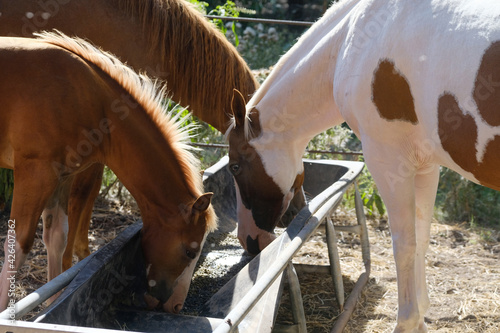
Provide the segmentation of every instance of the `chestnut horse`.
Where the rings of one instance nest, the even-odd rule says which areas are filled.
[[[248,99],[258,86],[249,68],[234,48],[219,31],[214,28],[200,13],[184,0],[82,0],[60,1],[19,0],[0,3],[0,35],[29,37],[38,30],[55,28],[69,35],[75,35],[89,40],[114,54],[134,68],[166,81],[168,92],[175,101],[187,106],[198,117],[223,132],[228,128],[231,96],[235,87]],[[44,228],[44,237],[48,252],[49,280],[72,265],[73,249],[80,260],[88,255],[88,231],[94,199],[99,193],[103,165],[95,164],[76,176],[71,191],[69,209],[69,227],[66,249],[60,266],[60,245],[52,243],[58,237],[50,235],[61,228]],[[290,211],[296,212],[305,205],[303,193],[299,190]],[[42,217],[54,215],[50,210],[46,210]],[[238,232],[246,236],[245,229],[238,228]]]
[[[216,227],[216,216],[210,204],[211,193],[204,194],[196,158],[186,150],[186,133],[179,130],[176,121],[166,117],[161,102],[163,94],[146,76],[139,76],[112,56],[97,49],[81,39],[75,40],[59,34],[44,34],[41,39],[33,39],[4,37],[0,39],[0,60],[3,78],[0,84],[0,167],[14,169],[15,186],[10,220],[15,222],[15,244],[6,241],[4,246],[6,258],[1,274],[0,304],[4,309],[8,302],[9,278],[23,263],[33,243],[37,222],[44,207],[49,208],[54,215],[45,217],[47,229],[67,218],[68,197],[73,180],[77,174],[95,163],[106,164],[113,170],[137,201],[144,223],[141,240],[146,264],[149,289],[146,300],[151,307],[162,306],[165,311],[178,312],[182,307],[196,262],[207,233]],[[55,235],[57,242],[62,243],[63,235]]]
[[[387,207],[392,235],[398,286],[398,314],[395,332],[427,332],[424,316],[430,305],[425,276],[425,253],[429,245],[430,225],[439,177],[439,166],[443,165],[484,186],[500,190],[500,88],[500,2],[454,0],[392,1],[345,0],[333,6],[279,61],[271,74],[246,106],[240,95],[236,94],[234,102],[234,123],[227,134],[230,146],[229,165],[239,187],[243,205],[239,209],[253,211],[244,215],[261,218],[239,222],[261,226],[261,236],[273,228],[289,197],[296,177],[303,171],[301,157],[308,142],[314,135],[345,121],[362,141],[365,160]]]

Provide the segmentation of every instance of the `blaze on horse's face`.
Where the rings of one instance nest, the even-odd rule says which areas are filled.
[[[249,115],[249,120],[246,119],[245,103],[243,97],[239,92],[235,90],[232,106],[235,124],[228,134],[229,148],[229,161],[228,168],[236,180],[237,188],[238,232],[238,238],[242,246],[251,254],[257,254],[267,246],[275,238],[274,229],[280,221],[293,198],[294,207],[290,209],[296,213],[285,217],[289,220],[306,204],[302,190],[303,173],[297,176],[291,187],[283,191],[267,173],[260,155],[252,145],[251,140],[258,137],[261,133],[258,110],[254,109]],[[249,135],[245,129],[245,121],[250,128]]]
[[[180,213],[174,217],[175,221],[157,223],[152,226],[144,226],[142,232],[142,246],[145,258],[148,290],[144,297],[147,304],[150,309],[162,307],[164,311],[172,313],[179,313],[182,308],[187,295],[194,269],[201,252],[206,235],[210,231],[208,227],[214,224],[215,214],[210,204],[212,193],[206,193],[198,198],[195,202],[180,209]]]

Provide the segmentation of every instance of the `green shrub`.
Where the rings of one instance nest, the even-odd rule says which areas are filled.
[[[10,208],[14,186],[14,180],[13,171],[9,169],[4,169],[0,168],[0,211],[7,210],[5,211],[10,211]]]
[[[436,202],[438,212],[445,221],[466,222],[472,225],[479,225],[493,227],[500,227],[500,192],[491,189],[474,183],[467,180],[457,173],[448,169],[443,167],[441,170],[441,175]]]

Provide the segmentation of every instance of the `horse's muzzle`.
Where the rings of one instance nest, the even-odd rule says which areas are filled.
[[[179,314],[183,307],[183,304],[178,302],[163,302],[165,303],[160,302],[160,300],[151,295],[147,293],[144,294],[144,299],[146,303],[149,310],[162,310],[168,313]]]
[[[245,243],[239,238],[240,242],[247,252],[252,255],[257,255],[275,239],[277,236],[273,233],[263,231],[254,239],[248,234]]]
[[[168,287],[165,281],[162,281],[155,286],[149,288],[149,293],[144,293],[144,299],[147,305],[148,309],[153,310],[159,310],[161,309],[166,312],[176,314],[180,312],[183,306],[183,302],[175,302],[173,295],[173,289]]]

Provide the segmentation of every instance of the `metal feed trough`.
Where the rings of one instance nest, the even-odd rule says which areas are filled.
[[[2,332],[116,332],[125,330],[138,332],[307,332],[299,281],[291,260],[301,247],[321,223],[325,220],[330,261],[329,271],[333,274],[334,287],[339,305],[343,311],[336,321],[333,332],[341,332],[349,319],[361,290],[368,280],[370,269],[370,258],[367,231],[360,197],[356,186],[356,208],[358,225],[343,227],[334,227],[330,217],[342,199],[343,194],[361,172],[364,163],[356,162],[324,160],[304,160],[305,172],[304,191],[313,198],[282,234],[257,256],[253,258],[244,253],[240,246],[224,246],[224,238],[236,234],[236,208],[235,189],[232,177],[226,169],[227,157],[205,171],[204,177],[205,189],[214,192],[213,204],[219,218],[219,230],[208,237],[200,261],[211,261],[234,265],[227,268],[224,285],[218,287],[215,281],[209,282],[216,290],[200,309],[197,316],[169,314],[144,310],[142,296],[145,290],[145,274],[140,245],[141,221],[130,226],[107,245],[36,291],[17,303],[15,311],[7,310],[0,314]],[[335,231],[343,230],[360,234],[365,272],[361,274],[349,298],[345,302]],[[274,327],[275,320],[285,279],[287,279],[295,325]],[[57,300],[30,322],[11,320],[13,315],[20,318],[53,294],[66,286]],[[200,304],[202,295],[211,288],[199,287],[194,279],[186,303]]]

